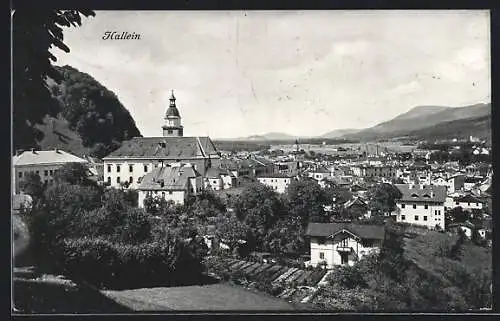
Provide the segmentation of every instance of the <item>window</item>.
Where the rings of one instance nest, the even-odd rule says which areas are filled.
[[[133,165],[129,165],[129,172],[131,172],[132,174],[133,170]]]
[[[172,191],[167,192],[170,194],[168,195],[172,195]]]
[[[129,183],[132,184],[133,182],[133,178],[131,175],[129,178]]]
[[[107,180],[108,184],[111,184],[111,177],[108,177]]]
[[[54,169],[54,173],[56,176],[58,172],[57,168],[55,171]]]
[[[35,172],[38,176],[39,175],[39,171],[38,170]]]
[[[53,170],[50,170],[49,172],[50,176],[53,176]]]
[[[165,192],[162,192],[161,196],[162,194],[162,198],[165,198]]]
[[[116,181],[118,182],[116,183],[120,183],[120,177],[117,177]]]
[[[119,174],[120,170],[120,165],[117,165],[117,171]]]
[[[148,170],[148,165],[144,165],[144,172],[147,172]]]
[[[341,239],[340,246],[344,247],[348,247],[348,239],[347,237],[345,238],[342,240]]]
[[[168,130],[168,134],[172,134],[173,132],[173,130],[169,129]]]
[[[320,252],[319,254],[319,258],[322,260],[324,260],[325,256],[324,257],[324,252]]]
[[[23,177],[23,172],[20,171],[18,174],[18,177],[21,178]]]
[[[459,205],[459,203],[460,202],[456,201],[456,205]]]
[[[470,206],[470,202],[468,202],[468,206]]]
[[[417,221],[419,220],[419,216],[417,215],[415,215],[414,220]]]
[[[417,205],[415,204],[413,204],[413,209],[416,209],[417,207]]]
[[[428,205],[427,204],[423,206],[425,207],[423,208],[428,209]]]
[[[44,170],[44,176],[48,176],[48,170]]]
[[[401,220],[404,221],[405,219],[405,215],[401,215]]]
[[[427,221],[428,217],[427,216],[423,216],[423,220],[426,221]]]
[[[108,173],[111,172],[111,165],[108,165],[107,167],[107,171]]]

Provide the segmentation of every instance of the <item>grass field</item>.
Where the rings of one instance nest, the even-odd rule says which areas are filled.
[[[167,311],[171,310],[184,311],[287,311],[299,309],[297,307],[283,300],[277,299],[262,293],[256,293],[246,289],[228,284],[214,284],[213,285],[159,288],[151,288],[120,291],[102,291],[107,297],[112,299],[118,303],[135,311]]]

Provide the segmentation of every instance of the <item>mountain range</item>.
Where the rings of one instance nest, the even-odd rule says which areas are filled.
[[[364,129],[337,129],[316,137],[299,137],[288,134],[276,132],[240,138],[232,139],[238,141],[250,141],[293,140],[299,138],[305,139],[318,138],[343,139],[365,141],[370,141],[384,139],[404,138],[419,139],[463,138],[471,136],[491,137],[491,103],[481,103],[472,105],[460,107],[434,106],[418,106],[387,121],[378,124],[372,127]]]

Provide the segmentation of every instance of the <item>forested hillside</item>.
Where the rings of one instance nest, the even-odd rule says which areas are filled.
[[[47,81],[48,87],[58,109],[57,117],[47,115],[42,123],[34,126],[38,133],[34,139],[39,148],[45,149],[60,148],[79,155],[86,153],[99,157],[103,157],[120,146],[121,142],[130,138],[141,136],[134,120],[126,108],[122,105],[117,96],[89,75],[69,66],[55,66],[56,71],[60,73],[63,79],[59,85],[49,77]],[[24,146],[16,146],[17,149]]]

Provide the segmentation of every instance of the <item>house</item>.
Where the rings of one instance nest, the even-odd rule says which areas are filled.
[[[407,223],[425,226],[432,229],[438,226],[443,230],[445,229],[445,214],[446,189],[444,186],[426,185],[400,184],[395,184],[396,188],[401,192],[402,197],[396,200],[396,210],[394,214],[397,222]]]
[[[476,209],[479,210],[483,209],[483,204],[481,200],[469,194],[466,195],[453,197],[452,198],[448,197],[447,200],[446,205],[446,209],[451,209],[455,207],[460,207],[465,210],[472,210]]]
[[[13,172],[12,170],[13,178],[13,194],[18,194],[21,192],[20,187],[20,183],[28,173],[34,173],[40,176],[41,182],[44,183],[50,184],[54,182],[54,176],[62,166],[71,163],[81,163],[88,164],[88,161],[84,159],[72,154],[59,149],[39,151],[32,149],[29,151],[18,152],[13,158]]]
[[[341,223],[338,222],[334,223],[309,223],[306,233],[310,238],[310,248],[311,258],[310,265],[314,266],[319,266],[323,265],[329,269],[341,265],[353,265],[365,256],[371,253],[378,253],[382,246],[385,236],[385,227],[376,225],[363,225],[343,222]]]
[[[369,211],[368,206],[368,204],[362,199],[358,197],[355,197],[345,203],[344,205],[344,209],[347,210],[355,216],[367,216]]]
[[[470,239],[472,238],[472,235],[475,228],[473,224],[469,222],[464,222],[466,223],[453,223],[449,225],[448,230],[454,233],[458,233],[459,230],[463,231],[466,236]]]
[[[183,137],[184,127],[180,124],[181,119],[175,103],[176,99],[172,93],[170,100],[170,105],[165,114],[165,125],[162,126],[163,133],[163,137],[136,137],[122,143],[119,148],[103,158],[104,164],[104,179],[107,184],[113,187],[121,187],[123,183],[127,182],[129,188],[136,189],[139,187],[139,179],[157,168],[165,167],[167,164],[178,163],[189,163],[203,176],[209,167],[220,167],[220,156],[212,140],[208,137]]]
[[[323,167],[319,167],[319,168],[311,170],[308,174],[308,177],[315,179],[318,183],[326,179],[329,179],[331,176],[331,171]]]
[[[291,175],[297,175],[299,170],[299,162],[297,161],[281,161],[279,162],[275,162],[274,165],[274,172]]]
[[[399,169],[393,166],[379,165],[361,165],[357,166],[353,166],[351,169],[354,175],[360,177],[375,177],[394,178],[398,177],[399,173]]]
[[[204,189],[210,189],[216,191],[230,188],[236,186],[236,177],[228,170],[219,168],[215,168],[211,167],[212,168],[208,168],[203,179],[204,183]]]
[[[482,182],[484,178],[483,177],[467,176],[466,176],[464,180],[464,190],[469,191],[473,189],[476,185],[480,185]]]
[[[199,194],[203,189],[203,183],[202,176],[190,163],[182,164],[170,164],[163,167],[156,168],[144,176],[140,182],[138,188],[138,203],[139,207],[144,207],[144,200],[148,197],[160,197],[168,201],[172,201],[177,204],[183,205],[189,196]]]
[[[291,182],[294,179],[293,176],[285,174],[276,173],[274,174],[268,174],[262,175],[257,177],[257,180],[261,183],[269,187],[278,193],[284,193]]]

